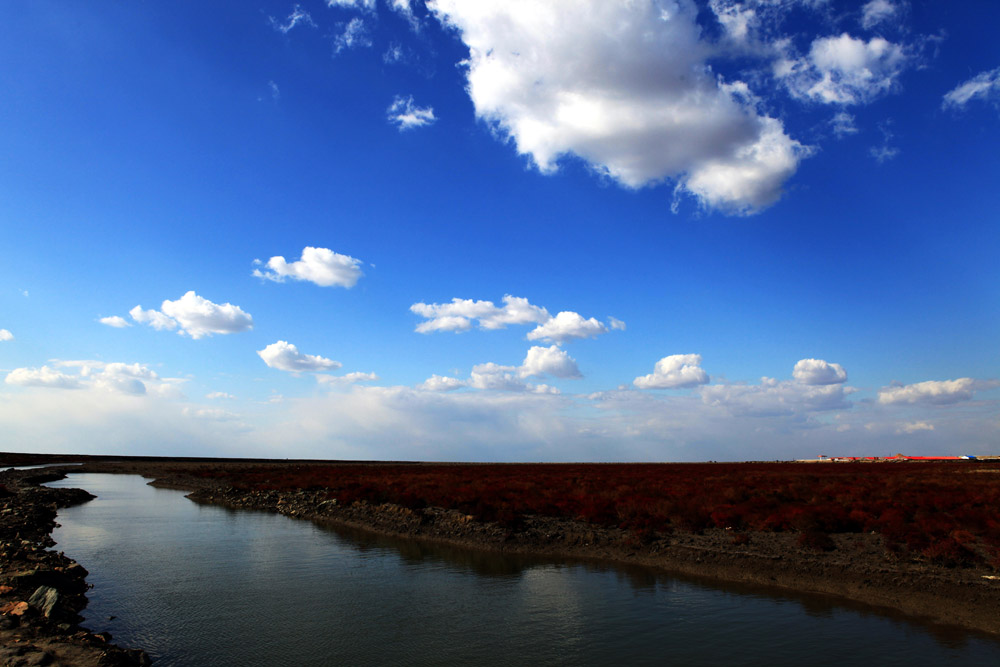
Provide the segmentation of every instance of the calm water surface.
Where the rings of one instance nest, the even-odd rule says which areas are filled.
[[[1000,642],[985,637],[889,617],[814,597],[777,597],[741,589],[726,589],[636,570],[510,558],[335,531],[277,515],[196,505],[177,491],[153,489],[139,476],[76,473],[50,486],[77,486],[99,495],[96,501],[59,511],[56,546],[90,570],[91,595],[85,625],[95,631],[110,631],[121,645],[144,648],[161,665],[563,665],[860,665],[1000,665]]]

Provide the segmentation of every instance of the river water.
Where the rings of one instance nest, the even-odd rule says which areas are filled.
[[[710,585],[640,570],[507,557],[333,530],[274,514],[231,510],[192,503],[179,491],[154,489],[138,476],[75,473],[49,486],[76,486],[98,495],[97,500],[58,512],[57,547],[88,568],[92,587],[84,625],[94,631],[110,631],[119,645],[144,648],[161,666],[252,665],[627,665],[993,665],[1000,664],[1000,641],[959,630],[932,626],[819,597],[769,594],[758,590]]]

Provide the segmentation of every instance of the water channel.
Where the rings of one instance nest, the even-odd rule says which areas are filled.
[[[121,646],[144,648],[160,666],[247,665],[622,665],[977,665],[1000,664],[1000,641],[954,629],[927,625],[822,597],[796,596],[684,580],[643,570],[509,557],[338,531],[274,514],[231,510],[192,503],[181,492],[151,488],[138,476],[75,473],[49,486],[81,487],[99,496],[95,501],[59,511],[56,546],[88,568],[92,587],[84,625],[95,631],[110,631]]]

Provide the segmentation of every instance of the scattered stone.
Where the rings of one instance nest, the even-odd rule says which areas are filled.
[[[45,586],[39,586],[28,600],[28,604],[40,611],[44,617],[50,618],[54,609],[60,598],[59,591],[53,587]]]
[[[7,604],[0,608],[0,614],[12,616],[22,616],[29,611],[29,604],[25,601],[15,601]]]

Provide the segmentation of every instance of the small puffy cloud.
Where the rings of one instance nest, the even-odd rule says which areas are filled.
[[[546,340],[559,343],[574,339],[591,338],[606,332],[608,327],[594,318],[585,319],[576,312],[568,311],[562,311],[555,316],[543,323],[527,334],[528,340]]]
[[[818,385],[839,384],[847,381],[847,374],[841,365],[811,358],[798,361],[793,368],[793,377],[800,383],[808,385]]]
[[[701,356],[697,354],[677,354],[662,358],[655,364],[654,373],[634,378],[633,384],[640,389],[671,389],[692,387],[709,383],[709,375],[700,367],[701,361]]]
[[[179,329],[179,333],[197,339],[216,334],[227,334],[243,332],[253,328],[252,316],[233,304],[217,304],[197,295],[194,291],[188,291],[179,300],[163,300],[160,310],[144,310],[139,304],[129,311],[130,316],[137,322],[146,324],[158,330],[168,330]]]
[[[916,421],[902,424],[896,429],[896,434],[910,434],[922,431],[934,431],[936,427],[932,424],[924,421]]]
[[[555,345],[548,347],[533,346],[529,350],[519,371],[520,377],[529,377],[547,375],[559,378],[578,378],[582,377],[575,360],[570,357],[567,352]]]
[[[5,329],[0,329],[0,341],[9,341],[14,340],[14,336],[9,330]]]
[[[397,95],[387,110],[387,119],[398,127],[400,131],[426,126],[433,123],[437,120],[432,107],[419,107],[415,105],[412,95],[405,98]]]
[[[416,387],[422,390],[439,392],[452,391],[467,386],[467,382],[458,378],[446,376],[441,376],[435,374]]]
[[[372,44],[365,21],[359,17],[355,17],[348,22],[344,28],[343,32],[334,39],[334,56],[343,51],[358,47],[370,47]]]
[[[608,323],[611,329],[616,330],[626,330],[626,324],[625,322],[614,317],[609,317]]]
[[[603,0],[556,0],[541,3],[530,0],[481,1],[433,0],[426,5],[442,24],[455,29],[469,50],[466,86],[478,117],[491,124],[499,136],[505,136],[544,173],[553,173],[563,157],[576,156],[599,173],[630,189],[674,180],[679,193],[694,194],[704,205],[739,214],[753,213],[773,203],[781,196],[782,188],[808,150],[785,134],[781,121],[761,114],[743,81],[725,82],[713,72],[707,61],[718,49],[704,39],[695,2],[607,2]],[[738,32],[739,16],[734,15],[727,29]]]
[[[505,295],[503,299],[504,307],[498,307],[491,301],[453,298],[450,303],[437,304],[415,303],[410,308],[411,312],[427,319],[416,327],[418,333],[429,333],[437,331],[446,331],[461,332],[471,328],[473,320],[478,320],[479,327],[483,329],[502,329],[509,325],[546,322],[551,317],[546,309],[530,304],[526,298]]]
[[[723,408],[735,415],[760,417],[790,415],[802,413],[846,409],[850,407],[846,400],[846,394],[850,391],[840,384],[820,385],[806,385],[796,381],[779,381],[764,377],[759,385],[722,384],[703,387],[700,391],[704,403],[710,406]]]
[[[273,17],[269,17],[269,21],[274,29],[284,34],[288,33],[300,23],[316,27],[316,24],[309,13],[296,3],[291,14],[282,22]]]
[[[126,319],[120,316],[109,316],[100,318],[99,322],[105,325],[115,328],[124,328],[132,326]]]
[[[226,392],[211,392],[205,395],[206,399],[214,400],[227,399],[229,400],[234,399],[236,397]]]
[[[960,378],[955,380],[937,381],[926,381],[913,384],[885,387],[878,391],[878,402],[885,405],[900,404],[925,404],[944,405],[971,400],[975,391],[994,387],[998,383],[979,381],[972,378]]]
[[[843,33],[839,36],[819,38],[812,42],[809,55],[799,58],[783,57],[774,64],[774,73],[794,97],[827,104],[847,105],[864,104],[893,89],[899,76],[914,60],[905,47],[877,36],[867,41]]]
[[[196,339],[217,334],[227,334],[243,332],[252,329],[252,317],[237,306],[229,303],[217,304],[197,295],[192,289],[176,301],[164,300],[161,306],[161,313],[176,321],[182,332]]]
[[[267,271],[254,269],[253,276],[277,282],[282,282],[287,279],[308,281],[320,286],[341,286],[347,288],[353,287],[363,274],[360,269],[361,261],[353,257],[337,253],[329,249],[306,246],[303,250],[300,260],[288,263],[283,256],[270,257],[266,265]],[[254,262],[260,264],[259,259]]]
[[[902,12],[902,4],[895,4],[889,0],[870,0],[862,9],[861,25],[865,30],[869,30],[882,23],[888,22],[899,16]]]
[[[985,71],[966,81],[944,95],[942,106],[944,108],[963,109],[967,103],[973,100],[991,101],[995,104],[1000,104],[1000,67],[989,71]]]
[[[280,340],[267,346],[257,353],[269,367],[290,372],[318,372],[336,369],[342,367],[341,363],[315,355],[304,354],[299,352],[296,346],[285,341]]]
[[[34,386],[65,389],[77,389],[83,386],[77,377],[64,374],[45,365],[40,368],[17,368],[8,373],[5,379],[6,384],[21,386]]]

